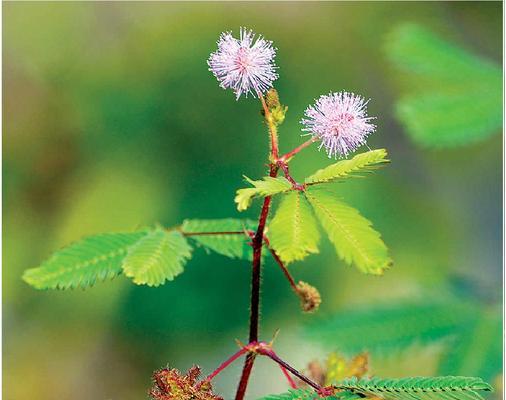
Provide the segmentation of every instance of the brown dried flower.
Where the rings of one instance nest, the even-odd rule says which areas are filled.
[[[205,380],[199,383],[197,381],[200,374],[200,368],[197,366],[192,366],[184,376],[176,369],[164,369],[157,371],[153,374],[153,379],[154,385],[149,392],[150,397],[154,400],[222,400],[224,399],[212,393],[212,387],[210,382]]]
[[[297,292],[301,300],[301,307],[304,312],[315,312],[318,308],[321,303],[321,296],[318,290],[314,287],[303,281],[299,281],[297,285]]]

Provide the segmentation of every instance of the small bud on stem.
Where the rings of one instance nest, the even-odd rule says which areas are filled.
[[[303,281],[299,281],[297,285],[297,293],[301,300],[301,307],[304,312],[315,312],[321,304],[321,296],[318,290],[314,287]]]

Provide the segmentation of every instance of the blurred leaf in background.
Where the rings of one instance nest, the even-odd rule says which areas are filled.
[[[424,27],[413,24],[405,24],[396,28],[390,35],[386,43],[387,54],[393,65],[408,75],[408,90],[412,93],[400,99],[397,103],[397,115],[415,142],[425,146],[438,147],[449,147],[473,143],[487,138],[500,132],[502,125],[502,70],[500,65],[472,53],[444,40]]]

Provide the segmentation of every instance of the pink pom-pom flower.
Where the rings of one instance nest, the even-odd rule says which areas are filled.
[[[252,31],[245,28],[240,28],[240,39],[234,38],[230,32],[222,33],[218,41],[218,50],[211,54],[208,60],[209,69],[219,81],[221,87],[225,89],[229,88],[233,90],[237,100],[243,93],[247,96],[249,92],[254,96],[260,93],[265,93],[268,89],[272,87],[272,83],[279,77],[276,71],[277,68],[274,62],[276,51],[271,42],[266,40],[260,35],[255,39],[255,35]]]
[[[366,108],[368,101],[361,97],[352,93],[342,92],[325,94],[316,100],[315,105],[309,105],[305,111],[305,117],[300,121],[305,128],[301,129],[321,141],[320,149],[324,147],[329,157],[345,157],[362,145],[366,143],[366,137],[375,131],[376,126],[370,122],[374,117],[368,117]]]

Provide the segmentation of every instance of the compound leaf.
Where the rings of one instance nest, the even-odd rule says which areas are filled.
[[[338,200],[331,194],[318,188],[309,187],[305,192],[306,196],[320,221],[330,240],[334,245],[338,255],[342,259],[348,264],[356,266],[361,272],[369,274],[380,275],[392,264],[387,248],[378,232],[373,229],[370,221],[365,218],[355,209]]]
[[[302,193],[298,191],[293,191],[284,196],[269,226],[269,238],[271,246],[285,263],[289,263],[298,260],[302,260],[311,253],[318,253],[318,243],[320,237],[316,221],[314,217],[310,206]]]
[[[485,382],[481,378],[454,376],[443,376],[441,377],[410,377],[398,379],[368,378],[358,378],[354,377],[345,379],[334,383],[333,386],[339,389],[351,391],[369,397],[373,396],[386,400],[432,400],[435,398],[443,400],[482,400],[483,398],[479,392],[492,390],[491,386]]]
[[[287,191],[292,189],[292,185],[285,177],[270,177],[268,176],[264,177],[260,180],[252,180],[245,176],[244,178],[254,187],[250,188],[245,188],[237,190],[235,199],[234,200],[237,204],[238,211],[244,211],[250,206],[254,197],[265,196],[270,196]]]
[[[282,394],[272,395],[265,396],[257,400],[318,400],[322,399],[333,400],[357,400],[361,398],[360,396],[350,391],[342,391],[337,393],[332,396],[326,397],[322,397],[317,394],[314,390],[310,389],[292,389],[287,392]]]
[[[248,260],[252,260],[252,247],[248,244],[251,240],[247,234],[246,230],[255,230],[256,227],[253,221],[245,219],[234,219],[228,218],[226,219],[211,219],[207,220],[193,219],[184,221],[181,228],[184,233],[227,232],[230,233],[207,235],[189,235],[189,238],[205,248],[206,250],[210,250],[227,257],[237,259]]]
[[[320,183],[332,181],[336,179],[354,177],[358,173],[372,171],[380,167],[384,164],[390,161],[386,159],[387,155],[387,151],[384,149],[378,149],[362,153],[355,156],[349,160],[343,160],[317,171],[312,175],[305,179],[305,183],[310,185]]]
[[[130,248],[128,253],[123,262],[123,270],[126,276],[132,278],[134,283],[139,284],[145,284],[149,286],[158,286],[162,284],[167,280],[172,280],[178,275],[183,272],[183,267],[186,262],[191,256],[191,249],[185,237],[179,231],[168,231],[160,228],[151,231]]]
[[[130,247],[147,235],[147,231],[128,233],[108,233],[90,236],[69,245],[54,253],[50,259],[43,263],[40,267],[26,270],[22,277],[26,282],[37,289],[53,289],[84,288],[92,286],[97,281],[103,281],[117,276],[122,270],[121,265]]]

